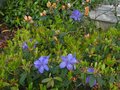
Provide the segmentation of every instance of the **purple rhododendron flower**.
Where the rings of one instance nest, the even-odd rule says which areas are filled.
[[[74,19],[76,21],[80,21],[80,20],[82,16],[82,15],[79,10],[74,10],[71,15],[70,18]]]
[[[60,68],[65,68],[66,66],[68,70],[73,70],[74,68],[74,64],[78,62],[77,61],[75,57],[71,54],[66,55],[68,56],[63,56],[61,57],[62,61],[60,64]]]
[[[22,46],[22,47],[24,50],[28,49],[28,46],[26,42],[24,42]]]
[[[92,73],[94,72],[94,68],[89,68],[88,67],[87,72]]]
[[[86,83],[89,83],[90,79],[90,77],[89,75],[86,79]],[[97,85],[96,84],[96,80],[94,80],[94,82],[93,86]]]
[[[40,73],[43,73],[45,69],[47,72],[49,69],[47,65],[48,64],[49,56],[41,56],[39,59],[34,62],[35,69],[36,67]]]

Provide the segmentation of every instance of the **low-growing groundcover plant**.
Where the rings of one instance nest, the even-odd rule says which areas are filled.
[[[120,35],[120,31],[115,28],[112,28],[106,31],[102,31],[101,29],[97,29],[94,25],[92,21],[88,18],[89,6],[90,3],[95,3],[95,0],[63,0],[65,1],[59,0],[35,0],[37,1],[31,0],[7,0],[7,7],[4,8],[5,11],[3,20],[11,27],[16,27],[18,28],[13,39],[7,41],[8,46],[2,51],[0,51],[0,89],[3,90],[98,90],[119,90],[120,88],[119,83],[120,85],[120,41],[119,43]],[[88,11],[84,12],[83,8],[87,6],[87,10]],[[101,0],[96,0],[99,2]],[[82,5],[82,1],[84,2]]]
[[[94,89],[105,90],[119,90],[120,76],[120,63],[119,65],[120,44],[119,39],[120,31],[114,28],[109,29],[111,30],[105,31],[95,31],[85,35],[81,33],[82,29],[77,30],[79,31],[67,33],[70,31],[69,30],[63,29],[64,30],[59,29],[59,33],[45,27],[39,27],[41,28],[33,29],[31,33],[29,30],[22,29],[17,31],[15,37],[11,40],[8,41],[8,47],[5,48],[0,54],[0,89],[3,90],[90,90]],[[74,32],[74,37],[73,35]]]

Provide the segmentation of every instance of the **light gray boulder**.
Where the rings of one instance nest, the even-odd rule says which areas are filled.
[[[119,19],[120,15],[120,5],[117,6],[115,10],[115,6],[111,5],[102,5],[98,7],[94,10],[91,10],[89,14],[89,17],[93,20],[95,20],[95,22],[98,28],[107,29],[111,26],[115,25],[119,20],[120,22],[120,17]],[[118,15],[115,15],[115,11],[117,14]]]

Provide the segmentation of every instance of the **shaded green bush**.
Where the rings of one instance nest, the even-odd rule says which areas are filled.
[[[70,15],[72,10],[77,9],[81,10],[81,11],[84,15],[84,8],[85,6],[89,6],[94,8],[95,5],[98,5],[96,4],[101,2],[99,1],[103,2],[100,0],[94,1],[94,0],[89,3],[82,4],[84,0],[83,1],[81,0],[76,1],[72,0],[63,0],[65,1],[59,0],[61,1],[54,0],[50,0],[51,4],[56,3],[56,8],[55,8],[51,10],[51,9],[47,7],[47,4],[48,0],[25,0],[27,1],[23,0],[6,0],[6,4],[2,11],[2,15],[3,15],[2,19],[9,27],[14,28],[19,28],[23,27],[30,28],[30,26],[39,26],[44,25],[45,22],[48,26],[54,23],[56,22],[54,21],[56,16],[63,20],[63,22],[67,21],[69,19],[69,15]],[[25,22],[24,17],[26,16],[31,16],[34,22],[34,23],[31,24],[27,22]],[[39,15],[45,10],[46,10],[47,15],[43,17]],[[70,3],[72,7],[70,8],[67,7],[68,3]],[[63,5],[66,7],[64,11],[62,8],[62,4]]]

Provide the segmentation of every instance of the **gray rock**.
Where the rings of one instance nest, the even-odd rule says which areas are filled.
[[[90,11],[89,16],[90,18],[96,21],[97,26],[103,28],[101,29],[106,29],[110,26],[114,25],[115,24],[119,21],[120,21],[120,17],[119,19],[120,15],[120,5],[117,6],[116,11],[115,8],[113,5],[100,5],[102,6],[98,7],[94,10]],[[115,16],[115,12],[117,12],[117,16]]]

